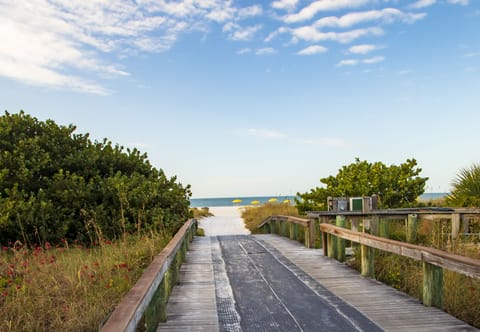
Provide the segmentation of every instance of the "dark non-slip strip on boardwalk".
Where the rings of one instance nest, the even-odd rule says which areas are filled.
[[[218,238],[222,250],[222,254],[235,299],[236,306],[241,318],[240,323],[243,331],[382,331],[377,326],[354,308],[344,302],[327,290],[313,280],[309,280],[310,285],[301,280],[298,273],[294,273],[285,263],[286,259],[282,262],[251,236],[223,236]],[[277,251],[276,256],[282,256]]]
[[[220,331],[237,332],[242,331],[240,323],[240,316],[237,311],[234,297],[229,278],[226,271],[226,267],[217,237],[211,237],[211,246],[213,267],[215,279],[215,288],[217,308],[219,327]]]

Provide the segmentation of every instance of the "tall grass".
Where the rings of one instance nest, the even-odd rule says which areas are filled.
[[[241,215],[244,220],[246,228],[247,228],[253,233],[259,233],[258,226],[263,220],[272,215],[279,215],[298,216],[299,214],[296,207],[287,203],[267,203],[260,206],[245,207],[243,210]]]
[[[195,219],[199,219],[207,217],[213,216],[213,213],[210,212],[208,207],[196,208],[195,206],[194,208],[190,208],[190,211]]]
[[[64,242],[61,246],[53,247],[47,242],[43,247],[29,248],[23,247],[19,242],[3,246],[0,256],[0,331],[97,331],[102,321],[134,284],[154,257],[168,243],[168,238],[160,234],[151,234],[147,236],[125,236],[122,241],[102,243],[96,247],[86,248],[76,244]]]

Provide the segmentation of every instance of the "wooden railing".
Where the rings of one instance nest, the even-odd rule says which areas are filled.
[[[449,253],[441,250],[408,243],[415,241],[417,222],[420,218],[430,220],[450,218],[452,225],[451,235],[452,239],[457,238],[461,232],[462,225],[465,229],[467,217],[479,217],[480,210],[460,209],[405,209],[372,211],[368,213],[358,212],[316,212],[307,214],[309,219],[284,216],[272,216],[264,220],[258,227],[263,229],[265,233],[276,233],[304,243],[307,248],[323,248],[325,255],[341,261],[345,260],[346,240],[360,244],[361,256],[361,274],[374,279],[374,249],[380,250],[411,258],[423,262],[423,303],[428,306],[443,307],[443,269],[447,269],[473,278],[480,279],[480,260]],[[406,242],[397,241],[386,238],[388,234],[388,221],[390,219],[400,218],[405,219],[406,229]],[[304,238],[299,238],[299,227],[304,230]],[[346,229],[346,217],[349,218],[351,230]],[[362,221],[364,232],[359,232],[359,221]],[[328,223],[335,216],[335,225]],[[372,232],[381,236],[378,236],[367,233]]]
[[[362,251],[361,258],[362,274],[368,276],[372,270],[373,262],[373,255],[368,253],[369,248],[373,248],[392,253],[419,261],[423,262],[423,303],[428,306],[442,307],[443,272],[444,268],[473,278],[480,279],[480,260],[449,253],[436,249],[393,240],[380,237],[361,232],[352,231],[347,229],[329,224],[321,224],[320,228],[323,233],[323,245],[324,255],[337,259],[345,255],[345,242],[337,239],[348,240],[362,245],[361,250]]]
[[[134,286],[123,299],[121,303],[117,306],[100,330],[106,332],[133,331],[139,330],[155,331],[159,323],[166,320],[166,304],[172,288],[178,281],[179,272],[180,266],[185,257],[188,246],[196,232],[197,222],[193,219],[186,222],[162,251],[154,259]]]
[[[271,216],[265,219],[258,227],[259,229],[264,228],[264,232],[269,233],[274,233],[285,236],[288,236],[290,239],[302,242],[308,248],[312,248],[314,243],[315,233],[313,227],[314,226],[311,220],[297,217],[276,215],[278,216]]]

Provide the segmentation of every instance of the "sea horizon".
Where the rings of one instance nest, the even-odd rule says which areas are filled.
[[[295,198],[300,198],[295,195],[281,195],[273,196],[240,196],[220,197],[198,198],[191,198],[190,203],[191,207],[201,208],[202,207],[221,207],[238,206],[261,205],[266,203],[273,199],[277,202],[284,202],[288,199],[291,204],[295,204]],[[420,200],[427,201],[444,197],[449,193],[443,192],[432,192],[422,194],[419,198]]]

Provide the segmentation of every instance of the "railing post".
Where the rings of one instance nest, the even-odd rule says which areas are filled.
[[[366,277],[373,278],[375,277],[374,268],[374,249],[362,244],[361,247],[361,274]],[[366,219],[363,222],[363,231],[366,233],[371,233],[371,221]]]
[[[327,256],[331,258],[336,258],[337,255],[336,252],[337,251],[335,237],[333,236],[329,233],[324,233],[326,234],[327,242]]]
[[[265,234],[271,234],[271,227],[270,222],[268,222],[263,225],[265,226],[263,226],[265,230],[264,229]]]
[[[329,245],[328,240],[328,233],[324,232],[322,232],[322,241],[323,253],[325,257],[328,257],[329,253],[328,249]]]
[[[304,225],[304,244],[306,248],[310,248],[310,230],[309,225],[308,223],[305,227]]]
[[[337,237],[337,255],[336,259],[340,261],[340,262],[344,262],[345,260],[345,248],[346,240]],[[336,226],[345,228],[346,224],[346,221],[345,216],[339,215],[337,216],[336,217]]]
[[[317,236],[315,226],[315,220],[314,218],[310,218],[308,222],[308,226],[309,230],[308,235],[309,233],[309,244],[308,248],[315,248],[316,236]]]
[[[416,242],[417,234],[416,227],[417,229],[417,223],[418,219],[417,214],[409,214],[407,218],[407,224],[406,241],[409,243],[414,243]]]
[[[460,232],[461,220],[460,214],[457,213],[453,213],[451,216],[452,228],[452,240],[456,240]]]
[[[385,238],[389,238],[389,220],[387,219],[379,219],[378,224],[379,232],[379,236]]]
[[[287,233],[286,229],[287,225],[287,221],[282,221],[280,227],[280,233],[282,236],[286,236],[287,234],[285,233]]]
[[[438,308],[443,309],[443,268],[424,262],[423,265],[423,302],[425,306],[434,306]]]
[[[356,232],[360,231],[358,229],[359,222],[358,219],[352,219],[350,220],[351,224],[351,230]]]
[[[291,222],[288,223],[289,229],[289,238],[292,240],[294,240],[294,224]]]

